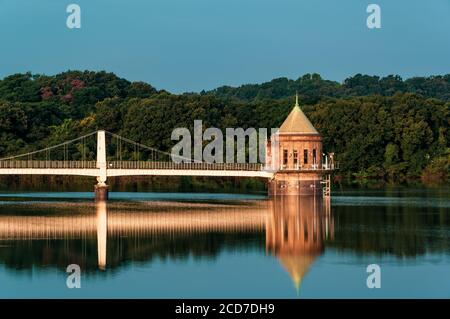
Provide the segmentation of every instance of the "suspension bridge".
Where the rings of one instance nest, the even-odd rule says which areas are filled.
[[[222,163],[188,162],[175,163],[170,157],[178,157],[187,161],[191,160],[146,146],[110,132],[102,131],[97,131],[75,139],[50,147],[36,151],[0,159],[0,174],[15,175],[73,175],[97,177],[100,182],[106,182],[107,177],[121,176],[146,175],[204,176],[227,176],[250,177],[270,177],[274,174],[263,170],[263,164],[251,163]],[[97,135],[97,145],[96,160],[90,160],[86,159],[84,139],[95,134]],[[112,160],[107,159],[106,135],[116,139],[116,153]],[[70,144],[79,143],[81,158],[75,160],[70,158],[69,152]],[[62,158],[58,160],[52,159],[51,151],[62,147],[63,155],[57,154]],[[124,152],[123,146],[124,141],[135,148],[130,152],[129,148]],[[131,159],[122,160],[125,152]],[[41,159],[35,159],[40,154]],[[43,154],[46,159],[42,159]]]
[[[53,146],[30,152],[0,159],[0,175],[71,175],[96,177],[98,182],[96,190],[106,186],[107,177],[130,176],[204,176],[255,177],[269,178],[273,176],[273,172],[265,170],[263,164],[253,163],[219,163],[191,162],[191,158],[181,163],[174,162],[172,154],[142,144],[109,132],[100,130]],[[92,157],[92,142],[89,149],[87,141],[91,136],[96,136],[96,153]],[[108,137],[113,145],[108,148],[106,141]],[[107,152],[116,151],[114,155],[107,157]],[[128,160],[123,160],[124,156]]]
[[[219,163],[193,162],[190,158],[186,158],[156,149],[104,130],[100,130],[83,136],[46,148],[0,159],[0,175],[65,175],[88,176],[97,178],[96,193],[100,193],[99,198],[107,198],[107,187],[106,182],[108,177],[131,176],[189,176],[232,177],[255,177],[272,179],[279,170],[286,170],[296,174],[302,172],[306,173],[323,172],[334,169],[329,163],[325,164],[291,168],[280,167],[276,170],[264,164],[256,163]],[[174,157],[180,157],[178,161],[174,161]]]

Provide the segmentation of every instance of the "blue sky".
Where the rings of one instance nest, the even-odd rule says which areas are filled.
[[[357,73],[384,75],[399,74],[404,77],[450,73],[450,0],[370,0],[157,0],[0,0],[0,78],[13,73],[22,72],[53,74],[70,69],[108,70],[130,80],[142,80],[173,92],[197,91],[224,85],[236,85],[261,82],[284,76],[294,79],[305,73],[318,72],[325,78],[340,81]],[[382,29],[371,30],[366,27],[366,6],[371,3],[380,4],[382,12]],[[71,3],[79,4],[82,11],[82,29],[71,30],[66,27],[66,6]]]

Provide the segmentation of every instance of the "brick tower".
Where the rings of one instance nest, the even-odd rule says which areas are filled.
[[[298,96],[296,96],[296,101],[292,110],[276,134],[272,135],[267,145],[266,149],[268,162],[267,164],[277,171],[274,176],[269,182],[269,195],[321,195],[324,187],[322,184],[323,176],[330,173],[334,168],[333,158],[332,154],[325,156],[322,149],[322,140],[321,136],[308,119],[301,109],[298,102]]]

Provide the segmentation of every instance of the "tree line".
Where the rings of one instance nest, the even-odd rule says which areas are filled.
[[[34,75],[30,73],[9,75],[0,81],[0,158],[53,145],[99,129],[104,129],[157,149],[168,151],[175,144],[170,138],[172,130],[177,127],[193,128],[194,119],[203,119],[203,127],[217,127],[223,129],[227,127],[279,127],[292,108],[294,94],[298,92],[304,112],[323,136],[325,150],[333,153],[342,166],[336,177],[338,181],[351,183],[382,182],[400,184],[420,181],[445,184],[450,178],[450,75],[411,78],[406,80],[394,75],[382,77],[357,74],[340,83],[323,79],[317,74],[306,74],[295,80],[284,78],[275,79],[267,83],[243,85],[239,87],[224,86],[213,90],[196,93],[172,94],[164,90],[158,90],[145,82],[132,82],[118,77],[112,73],[85,71],[69,71],[52,76]]]

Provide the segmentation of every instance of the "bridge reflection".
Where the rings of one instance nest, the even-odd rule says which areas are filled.
[[[333,224],[328,205],[324,204],[323,198],[286,196],[269,200],[230,204],[218,203],[173,203],[153,202],[137,206],[125,203],[112,203],[100,202],[86,206],[70,204],[60,210],[69,209],[71,214],[17,215],[11,216],[0,214],[0,242],[7,243],[25,255],[22,261],[16,261],[24,267],[38,265],[54,265],[64,267],[70,263],[81,263],[92,271],[93,262],[92,246],[96,245],[96,267],[101,270],[117,268],[123,260],[150,260],[154,255],[164,258],[164,256],[208,255],[212,254],[223,245],[234,248],[239,247],[262,249],[278,258],[298,288],[305,274],[317,256],[322,253],[325,238],[333,238]],[[67,243],[82,239],[82,249],[72,247]],[[0,263],[5,261],[0,250]]]

